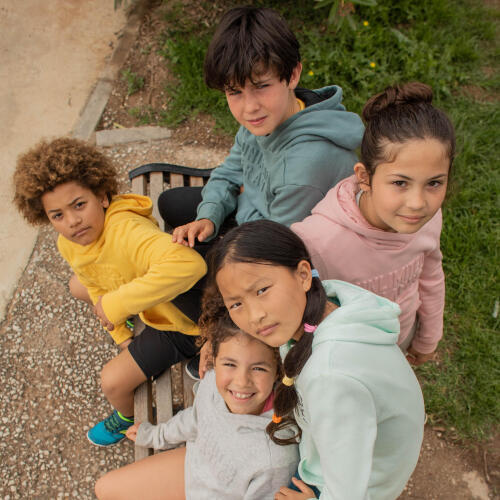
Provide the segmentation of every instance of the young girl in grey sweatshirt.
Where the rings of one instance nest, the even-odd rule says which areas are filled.
[[[236,499],[255,500],[271,500],[282,484],[288,484],[297,467],[299,458],[296,444],[281,446],[272,442],[265,430],[273,416],[274,385],[281,372],[279,352],[233,327],[223,327],[225,334],[221,337],[219,329],[217,340],[211,344],[215,366],[200,382],[193,406],[178,413],[167,422],[156,425],[146,423],[136,424],[129,429],[127,436],[141,446],[165,449],[186,443],[186,447],[161,453],[112,472],[100,479],[95,487],[98,499],[115,498],[171,498],[232,500]],[[283,438],[293,436],[294,432],[284,429]],[[184,480],[179,479],[183,470]]]

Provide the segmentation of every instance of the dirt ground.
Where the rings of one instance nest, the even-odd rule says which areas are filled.
[[[4,386],[0,396],[0,462],[1,466],[0,499],[18,499],[93,498],[93,483],[103,473],[133,460],[131,443],[125,442],[111,449],[95,448],[87,442],[85,434],[89,427],[108,413],[110,409],[99,390],[99,373],[103,364],[113,356],[116,350],[86,306],[71,298],[66,285],[71,272],[56,252],[54,233],[48,228],[41,230],[31,258],[8,310],[7,317],[0,327],[0,373]],[[445,428],[427,425],[420,460],[412,477],[400,499],[447,500],[499,498],[499,439],[483,444],[457,444]],[[128,188],[127,171],[144,163],[165,161],[202,168],[217,165],[228,152],[233,139],[212,133],[213,124],[208,117],[198,117],[174,130],[170,139],[148,143],[134,143],[102,149],[119,165],[124,188]],[[146,16],[136,44],[131,51],[125,66],[143,76],[145,84],[141,91],[127,97],[125,82],[117,81],[99,128],[129,127],[138,125],[126,109],[146,105],[160,110],[167,101],[163,83],[170,77],[163,59],[156,53],[160,29],[161,8],[155,8]]]

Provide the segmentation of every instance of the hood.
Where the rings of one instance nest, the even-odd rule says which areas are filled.
[[[399,317],[400,309],[397,304],[357,286],[337,280],[328,280],[321,282],[329,298],[336,297],[341,304],[320,323],[314,334],[313,347],[323,342],[335,340],[339,341],[388,345],[397,343],[400,330]]]
[[[355,233],[364,240],[366,245],[377,250],[397,250],[402,248],[409,244],[415,238],[417,233],[409,234],[405,234],[385,231],[381,229],[376,228],[369,224],[361,213],[355,199],[359,189],[358,183],[355,174],[340,182],[333,188],[329,190],[325,197],[312,209],[311,213],[320,215],[326,219],[342,226]],[[434,217],[441,217],[440,209]]]
[[[144,217],[150,218],[151,220],[155,220],[152,216],[152,211],[153,205],[151,200],[149,197],[135,194],[121,194],[112,198],[109,208],[106,211],[106,220],[108,220],[112,217],[123,212],[133,212]]]
[[[309,105],[303,110],[296,113],[274,130],[270,135],[256,138],[263,149],[278,150],[285,146],[290,146],[298,143],[322,140],[327,140],[347,150],[354,150],[360,146],[365,127],[357,114],[346,111],[342,103],[342,89],[334,85],[311,91],[303,89],[297,93],[299,98],[303,97],[306,104],[316,102]]]
[[[113,197],[110,204],[105,213],[104,229],[98,239],[88,245],[84,246],[72,243],[60,234],[58,238],[58,248],[66,260],[70,259],[74,264],[73,260],[77,255],[80,260],[79,265],[84,266],[91,262],[100,251],[104,245],[109,234],[108,230],[118,225],[124,220],[130,218],[130,211],[150,220],[158,226],[157,220],[152,216],[152,209],[153,207],[151,199],[145,196],[134,194],[121,194]],[[64,251],[61,245],[67,247]]]

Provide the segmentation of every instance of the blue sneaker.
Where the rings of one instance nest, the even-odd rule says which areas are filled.
[[[119,442],[123,439],[128,428],[134,424],[134,418],[130,419],[125,417],[115,409],[111,415],[91,428],[87,433],[87,437],[91,443],[98,446],[105,447],[113,445]]]

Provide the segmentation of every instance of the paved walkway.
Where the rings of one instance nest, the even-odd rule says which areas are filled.
[[[113,11],[113,0],[48,0],[0,0],[0,114],[2,118],[0,126],[0,156],[4,173],[0,188],[0,211],[2,218],[0,229],[0,320],[4,319],[6,306],[32,251],[37,231],[26,224],[13,207],[11,178],[17,156],[41,138],[69,134],[75,125],[89,95],[99,76],[103,71],[117,41],[117,35],[126,23],[123,10]]]

